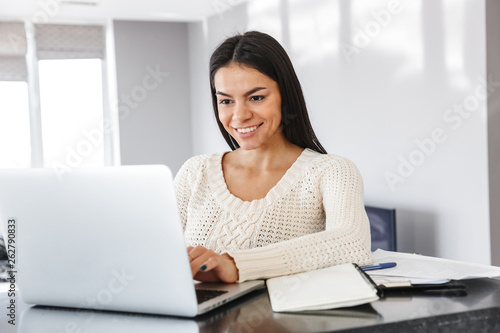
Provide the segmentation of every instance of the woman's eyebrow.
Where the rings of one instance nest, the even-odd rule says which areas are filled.
[[[256,92],[267,88],[263,87],[255,87],[244,94],[245,98],[246,97]],[[221,91],[216,91],[216,95],[220,95],[228,97],[233,97],[229,94],[225,93]]]

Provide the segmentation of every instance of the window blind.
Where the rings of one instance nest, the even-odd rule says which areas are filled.
[[[79,59],[98,58],[103,59],[105,54],[105,31],[103,26],[91,25],[66,25],[44,24],[35,25],[36,40],[37,56],[39,60],[46,59]]]
[[[27,75],[26,60],[25,56],[27,51],[26,35],[25,30],[24,23],[20,22],[0,22],[0,81],[27,81]]]

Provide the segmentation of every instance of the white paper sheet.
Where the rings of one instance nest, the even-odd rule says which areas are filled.
[[[484,265],[438,258],[415,254],[387,251],[379,249],[373,253],[374,264],[389,262],[396,262],[398,265],[392,268],[370,271],[366,272],[371,276],[388,276],[421,279],[435,280],[452,279],[458,280],[465,279],[487,277],[495,277],[500,276],[500,267]]]

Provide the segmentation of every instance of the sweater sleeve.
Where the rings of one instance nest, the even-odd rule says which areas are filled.
[[[323,231],[254,249],[229,251],[228,254],[233,257],[239,270],[239,283],[247,280],[265,278],[298,273],[350,262],[365,265],[372,263],[370,232],[369,224],[364,205],[362,180],[359,171],[353,163],[346,159],[338,159],[323,170],[319,179],[320,183],[318,189],[323,197],[323,205],[326,216],[325,230]]]
[[[176,175],[174,179],[174,183],[175,189],[181,221],[183,230],[185,230],[187,221],[188,210],[188,206],[190,198],[192,194],[191,185],[193,180],[192,176],[195,159],[193,158],[184,163]]]

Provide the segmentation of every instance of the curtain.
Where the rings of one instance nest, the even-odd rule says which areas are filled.
[[[0,81],[27,81],[26,55],[27,49],[27,44],[24,23],[20,22],[0,22]]]
[[[89,25],[66,25],[44,24],[35,24],[36,42],[37,56],[39,60],[46,59],[80,59],[97,58],[104,59],[105,51],[105,32],[103,26]]]

